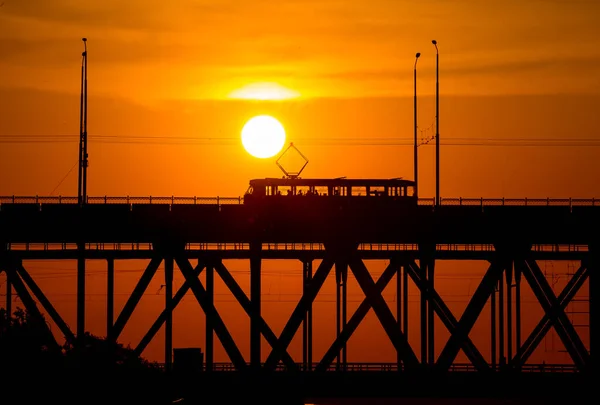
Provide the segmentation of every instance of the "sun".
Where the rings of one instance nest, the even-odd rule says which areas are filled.
[[[286,137],[285,131],[283,126],[278,120],[271,116],[267,115],[260,115],[252,118],[245,124],[241,132],[241,137],[242,143],[246,151],[251,155],[258,158],[269,158],[281,151],[285,143]]]

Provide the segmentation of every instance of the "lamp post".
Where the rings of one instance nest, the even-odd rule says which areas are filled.
[[[415,181],[414,190],[414,196],[418,199],[418,144],[417,133],[418,129],[417,122],[417,64],[420,53],[416,53],[414,65],[414,113],[414,183]]]
[[[436,142],[436,188],[435,205],[439,207],[440,201],[440,173],[439,156],[440,150],[439,127],[439,53],[436,39],[431,42],[435,46],[436,52],[436,115],[436,136],[435,134]]]

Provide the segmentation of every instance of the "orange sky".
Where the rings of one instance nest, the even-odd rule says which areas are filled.
[[[310,160],[305,177],[412,177],[412,105],[414,53],[418,52],[419,124],[425,138],[434,134],[435,50],[430,40],[437,39],[440,50],[440,81],[441,195],[451,197],[598,197],[599,151],[600,57],[597,22],[600,2],[577,0],[482,1],[401,0],[343,1],[339,0],[167,1],[66,0],[5,0],[0,8],[0,195],[75,195],[78,134],[81,37],[89,38],[89,195],[158,195],[239,196],[246,190],[249,178],[281,175],[273,159],[257,160],[243,151],[239,137],[244,121],[256,114],[269,113],[281,120],[289,137]],[[420,196],[433,197],[434,149],[432,143],[420,147]],[[295,98],[284,101],[234,100],[240,89],[261,87],[270,82]],[[134,135],[158,137],[151,142],[133,140]],[[548,146],[548,138],[562,141],[563,147]],[[375,138],[386,138],[396,144],[384,146]],[[575,147],[580,138],[593,139]],[[272,93],[254,93],[262,99]],[[534,146],[517,146],[525,141]]]

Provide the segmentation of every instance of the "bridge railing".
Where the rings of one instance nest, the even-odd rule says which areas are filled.
[[[449,206],[593,206],[600,205],[598,199],[592,198],[590,199],[578,198],[505,198],[440,198],[440,205]],[[436,201],[432,198],[419,198],[419,205],[429,205],[433,206]]]
[[[395,372],[399,371],[397,363],[376,363],[350,363],[337,365],[335,364],[330,365],[325,371],[329,372]],[[577,372],[577,368],[573,365],[569,364],[526,364],[521,367],[519,371],[527,373],[535,372],[536,373],[573,373]],[[449,370],[452,372],[477,372],[477,369],[471,364],[452,364]],[[232,372],[236,370],[232,363],[213,363],[212,371],[219,372]],[[309,372],[317,367],[318,363],[313,363],[309,370],[301,363],[297,363],[298,367],[302,370]],[[276,367],[276,371],[284,371],[288,370],[282,363]],[[164,364],[159,362],[159,366],[164,368]],[[498,366],[497,370],[502,370]],[[402,365],[399,370],[402,371]]]
[[[212,205],[227,205],[236,204],[238,205],[243,203],[243,197],[199,197],[195,196],[189,197],[167,196],[90,196],[86,199],[88,204],[168,204],[172,205],[177,204],[188,204],[201,205],[205,204]],[[70,196],[0,196],[0,204],[78,204],[78,198]]]
[[[444,206],[595,206],[600,205],[599,200],[594,198],[547,198],[543,199],[517,198],[440,198],[440,204]],[[243,204],[244,199],[242,196],[236,197],[201,197],[193,196],[189,197],[171,196],[88,196],[87,204],[167,204],[171,205],[180,204],[238,205]],[[69,196],[16,196],[0,196],[0,205],[5,204],[77,204],[77,197]],[[419,198],[418,205],[433,206],[435,202],[434,198]]]
[[[20,243],[6,243],[6,249],[13,251],[78,251],[78,245],[74,242],[52,243],[44,242]],[[85,244],[85,251],[151,251],[155,248],[151,242],[122,242],[108,243],[98,242]],[[325,245],[317,242],[290,242],[274,243],[268,242],[262,244],[262,251],[269,252],[326,251]],[[185,251],[239,251],[250,252],[250,244],[243,242],[205,242],[201,243],[186,243]],[[384,252],[419,251],[419,245],[410,243],[362,243],[358,245],[358,251],[369,252]],[[584,244],[534,244],[530,249],[534,252],[570,253],[589,251],[589,246]],[[495,252],[494,244],[436,244],[436,251],[443,252]]]

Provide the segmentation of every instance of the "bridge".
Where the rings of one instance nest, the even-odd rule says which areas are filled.
[[[431,199],[420,199],[418,205],[395,211],[383,210],[356,212],[350,208],[329,212],[284,209],[260,213],[243,204],[243,198],[161,197],[90,197],[80,206],[76,197],[0,196],[0,270],[7,274],[5,309],[11,311],[13,289],[30,312],[44,309],[65,339],[75,342],[85,333],[86,261],[103,259],[107,265],[107,337],[117,341],[160,265],[165,267],[165,308],[134,349],[141,354],[164,325],[165,329],[165,371],[173,370],[173,310],[190,290],[206,315],[206,331],[202,372],[207,380],[246,371],[258,376],[270,372],[284,376],[301,374],[314,395],[336,395],[333,386],[348,391],[360,381],[376,381],[381,393],[383,380],[397,396],[400,385],[424,388],[415,376],[431,373],[444,380],[470,375],[464,386],[494,387],[504,377],[534,390],[533,377],[542,391],[549,382],[540,375],[572,379],[592,375],[598,370],[598,289],[594,274],[600,262],[600,205],[596,199],[443,199],[437,207]],[[271,258],[301,267],[303,293],[281,333],[277,336],[261,315],[261,262]],[[77,260],[77,325],[73,332],[27,270],[28,260]],[[436,289],[436,264],[443,260],[480,261],[484,274],[460,317],[455,316]],[[347,342],[372,309],[397,353],[395,363],[348,363]],[[336,337],[320,359],[313,359],[313,303],[332,272],[336,283]],[[250,319],[250,357],[246,360],[214,304],[215,273],[221,278]],[[115,260],[148,260],[148,264],[121,312],[115,318],[114,297]],[[530,357],[553,327],[570,358],[569,364],[531,364]],[[540,260],[575,261],[578,265],[562,291],[557,294],[539,264]],[[526,282],[545,313],[530,333],[522,334],[522,288]],[[588,323],[581,333],[564,311],[585,284],[587,288]],[[469,335],[484,308],[490,305],[490,347],[484,352]],[[250,274],[250,295],[245,293],[223,260],[247,260]],[[347,281],[350,272],[366,296],[352,315],[347,309]],[[418,351],[408,337],[409,321],[416,311],[420,317]],[[219,339],[231,362],[225,364],[214,362],[214,335]],[[287,349],[301,328],[302,360],[294,359]],[[435,348],[436,325],[442,324],[450,337],[442,348]],[[369,261],[383,259],[389,263],[376,281],[369,267]],[[396,306],[392,309],[381,293],[395,279]],[[409,307],[408,286],[419,290],[420,302],[415,308]],[[177,267],[186,282],[174,292],[173,275]],[[466,355],[469,365],[456,362],[460,351]],[[262,338],[272,347],[268,354],[261,351]],[[397,374],[406,376],[399,386]],[[199,274],[205,273],[206,281],[201,283]],[[285,384],[296,384],[296,376]]]

